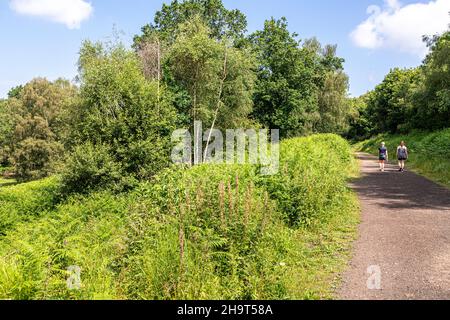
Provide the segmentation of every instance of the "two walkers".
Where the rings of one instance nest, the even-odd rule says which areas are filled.
[[[405,164],[409,157],[409,153],[404,141],[402,141],[400,145],[397,149],[397,155],[400,173],[405,171]],[[389,155],[388,150],[384,141],[379,149],[379,157],[380,171],[384,172],[386,163],[389,159]]]

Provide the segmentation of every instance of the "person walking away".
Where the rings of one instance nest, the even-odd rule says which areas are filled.
[[[400,172],[404,172],[405,170],[405,164],[409,157],[409,153],[404,141],[402,141],[400,145],[397,149],[397,155],[399,163],[399,170]]]
[[[379,149],[379,159],[380,171],[383,172],[385,171],[385,165],[388,160],[388,150],[386,147],[386,145],[384,141],[381,145],[381,146]]]

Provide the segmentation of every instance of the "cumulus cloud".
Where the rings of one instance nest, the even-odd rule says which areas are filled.
[[[373,5],[368,7],[367,12],[370,16],[353,30],[350,36],[355,45],[364,48],[372,49],[385,48],[390,48],[418,55],[422,57],[427,53],[427,49],[422,40],[424,35],[434,35],[442,32],[446,30],[450,22],[449,16],[450,8],[450,0],[437,0],[426,3],[415,3],[407,5],[403,5],[397,0],[385,0],[383,7]]]
[[[51,20],[51,21],[64,24],[70,29],[76,29],[80,28],[81,22],[89,18],[93,11],[92,4],[83,0],[10,0],[10,7],[16,12],[20,14],[40,17]]]

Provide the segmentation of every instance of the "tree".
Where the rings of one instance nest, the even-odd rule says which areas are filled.
[[[10,105],[7,100],[0,100],[0,166],[5,166],[9,164],[9,141],[10,141],[14,123],[9,109]]]
[[[203,23],[199,17],[195,17],[180,27],[180,34],[172,47],[168,56],[167,67],[170,78],[180,87],[187,91],[191,100],[188,118],[192,124],[196,120],[202,121],[209,126],[214,124],[221,128],[233,128],[242,124],[252,110],[252,97],[255,78],[254,73],[254,59],[250,52],[230,46],[226,40],[218,41],[210,37],[210,30]]]
[[[414,96],[414,126],[418,128],[435,130],[450,126],[450,89],[449,85],[450,81],[450,30],[440,36],[436,36],[431,38],[425,38],[430,49],[430,53],[426,58],[422,69],[423,73],[423,81],[421,85]]]
[[[80,100],[78,105],[71,111],[73,116],[71,120],[73,130],[70,137],[72,149],[76,149],[67,163],[74,163],[73,157],[81,157],[84,153],[74,147],[85,145],[85,150],[91,150],[96,147],[101,148],[102,154],[98,155],[91,152],[86,152],[86,157],[103,159],[99,163],[104,160],[131,181],[151,178],[160,170],[170,164],[170,134],[175,128],[176,115],[171,103],[170,96],[166,92],[164,87],[160,88],[160,99],[158,99],[158,85],[156,81],[147,80],[143,74],[140,62],[135,52],[127,50],[120,44],[115,44],[109,47],[102,44],[85,41],[82,47],[79,62]],[[88,166],[79,166],[80,172],[68,175],[65,171],[62,175],[71,178],[65,182],[67,190],[77,190],[77,184],[88,185],[95,188],[98,175],[94,174],[86,175],[83,170],[93,170]],[[80,181],[91,175],[93,181]],[[100,187],[105,187],[106,183],[102,177],[102,182]],[[116,174],[110,183],[116,183]],[[65,169],[73,170],[73,166]]]
[[[23,89],[23,87],[24,86],[21,85],[17,86],[11,89],[8,93],[8,98],[19,98],[20,94]]]
[[[260,64],[258,70],[258,78],[254,100],[255,106],[253,116],[265,126],[274,129],[280,129],[282,137],[289,137],[311,133],[315,122],[319,119],[318,108],[317,67],[317,56],[314,51],[307,48],[300,48],[296,33],[292,34],[288,31],[286,18],[279,20],[272,19],[265,22],[264,29],[250,36],[250,40],[257,55],[257,59]]]
[[[69,107],[72,100],[77,95],[77,89],[66,80],[59,80],[52,82],[42,78],[37,78],[22,87],[15,88],[6,103],[7,107],[7,116],[6,129],[8,133],[4,139],[3,151],[14,166],[17,178],[23,181],[41,178],[46,176],[55,171],[54,164],[63,154],[62,138],[67,128],[63,117],[64,113]]]
[[[374,123],[377,133],[387,132],[394,133],[402,131],[407,131],[410,127],[410,122],[412,111],[412,96],[421,80],[421,73],[419,69],[401,69],[395,68],[390,71],[381,84],[378,85],[369,97],[368,104],[368,113],[371,121]]]
[[[149,39],[154,39],[155,33],[157,33],[160,40],[173,43],[175,40],[179,30],[179,26],[188,21],[194,16],[198,16],[209,29],[211,32],[211,36],[218,40],[227,39],[231,38],[235,40],[242,39],[246,31],[247,23],[245,15],[238,10],[229,10],[224,7],[222,0],[189,0],[181,1],[173,0],[169,5],[163,4],[162,9],[155,14],[154,23],[143,26],[141,35],[135,36],[134,41],[135,48],[139,47]]]
[[[323,47],[317,39],[313,38],[305,41],[303,45],[303,49],[309,50],[311,54],[315,55],[317,60],[316,65],[315,77],[318,90],[318,109],[319,117],[314,125],[314,132],[325,133],[337,133],[341,134],[348,130],[350,106],[348,102],[348,91],[349,81],[348,76],[344,73],[343,66],[344,60],[336,55],[337,49],[337,45],[327,45]]]
[[[352,98],[348,99],[349,109],[350,107],[349,118],[349,128],[346,137],[353,140],[364,140],[370,138],[374,131],[373,125],[369,118],[367,110],[367,102],[371,93],[366,94],[356,98]]]
[[[326,72],[324,81],[319,94],[319,110],[320,118],[315,127],[315,132],[326,133],[337,133],[341,134],[348,130],[348,118],[350,111],[350,106],[347,95],[349,83],[348,76],[341,70],[337,71],[332,71]]]

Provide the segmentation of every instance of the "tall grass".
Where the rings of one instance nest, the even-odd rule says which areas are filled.
[[[409,149],[410,153],[409,166],[419,173],[424,175],[433,180],[450,187],[450,129],[430,133],[424,132],[417,132],[405,135],[380,135],[364,142],[360,143],[356,146],[359,150],[371,153],[376,154],[380,143],[384,141],[387,145],[392,159],[395,160],[396,150],[401,141],[405,141]]]
[[[9,186],[5,187],[0,187],[0,237],[10,228],[22,221],[27,221],[42,215],[53,208],[57,201],[58,195],[58,186],[57,179],[53,178],[49,178],[44,180],[32,182],[27,184]]]
[[[345,264],[357,222],[355,202],[345,185],[349,171],[354,164],[348,143],[332,134],[291,140],[282,143],[282,171],[275,177],[262,177],[254,166],[225,166],[203,165],[189,169],[171,168],[160,173],[153,181],[142,184],[132,192],[118,196],[105,192],[70,199],[52,210],[42,209],[34,220],[19,219],[10,225],[0,243],[0,298],[9,299],[298,299],[331,297],[334,278]],[[78,266],[81,270],[81,287],[71,291],[67,284],[69,266]],[[12,197],[7,205],[13,206],[18,199]],[[24,190],[35,185],[23,185]]]

